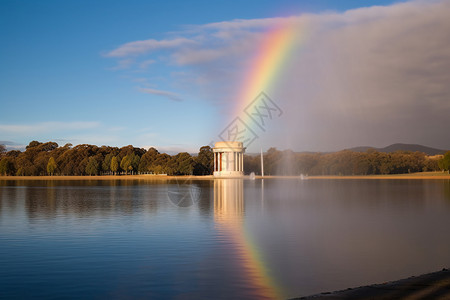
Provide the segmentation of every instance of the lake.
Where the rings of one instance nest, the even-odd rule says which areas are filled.
[[[177,180],[51,181],[0,181],[0,298],[78,298],[213,299],[282,299],[388,281],[439,270],[450,265],[450,180],[405,180],[273,179],[257,180],[227,179],[182,181]]]

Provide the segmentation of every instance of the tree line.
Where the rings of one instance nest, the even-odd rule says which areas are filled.
[[[371,148],[365,152],[358,152],[346,150],[330,153],[297,153],[290,150],[279,151],[275,148],[270,148],[264,155],[264,169],[265,175],[297,175],[301,174],[314,175],[365,175],[388,174],[400,174],[427,171],[448,171],[450,167],[450,150],[445,155],[429,156],[422,152],[398,151],[389,153],[379,152]],[[244,157],[244,168],[246,173],[254,172],[259,175],[261,168],[260,156],[247,156]]]
[[[83,144],[73,147],[71,143],[61,147],[55,142],[42,143],[37,141],[31,141],[24,151],[12,150],[7,152],[4,146],[0,144],[0,174],[5,175],[33,176],[48,175],[107,175],[150,174],[185,175],[208,175],[212,172],[213,155],[211,147],[207,146],[201,147],[197,156],[193,156],[186,152],[179,153],[173,156],[160,152],[154,148],[147,149],[137,148],[131,145],[120,148],[116,147],[104,146],[99,147],[95,145]]]
[[[83,144],[75,146],[68,144],[61,146],[54,142],[43,143],[36,141],[31,141],[24,151],[15,150],[7,151],[4,145],[0,145],[0,175],[38,176],[43,175],[117,175],[140,174],[195,175],[211,175],[213,170],[213,152],[211,147],[207,146],[201,147],[196,157],[184,151],[175,155],[161,153],[153,147],[149,149],[137,148],[131,145],[120,148],[116,147]],[[281,151],[271,147],[264,155],[264,163],[265,175],[362,175],[385,174],[399,174],[426,171],[441,171],[450,169],[450,151],[443,156],[429,156],[421,152],[399,151],[388,153],[379,152],[373,149],[363,152],[356,152],[347,150],[331,153],[297,153],[290,150]],[[253,172],[259,174],[261,169],[260,155],[244,155],[244,170],[246,174]]]

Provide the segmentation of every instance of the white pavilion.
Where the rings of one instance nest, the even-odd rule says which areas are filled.
[[[233,141],[233,142],[222,141],[216,143],[213,149],[214,157],[214,171],[213,175],[216,177],[240,177],[244,175],[243,162],[243,157],[245,150],[242,142]]]

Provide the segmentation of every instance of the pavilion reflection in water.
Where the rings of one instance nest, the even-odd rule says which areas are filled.
[[[243,218],[244,212],[243,180],[244,179],[214,179],[214,215],[216,222],[225,223],[230,222],[235,223],[236,221],[241,222]]]

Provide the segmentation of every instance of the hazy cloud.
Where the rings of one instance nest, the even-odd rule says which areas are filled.
[[[82,130],[95,128],[101,125],[97,122],[40,122],[42,123],[26,124],[0,124],[0,134],[4,135],[19,134],[28,134],[39,133],[60,131],[67,130]]]
[[[128,69],[133,65],[134,61],[135,63],[134,59],[123,59],[118,61],[116,66],[109,68],[109,70],[113,70],[113,71],[117,70],[121,70]]]
[[[64,141],[75,141],[69,136],[73,134],[78,134],[82,132],[85,134],[89,134],[93,129],[97,129],[101,127],[100,122],[93,122],[77,121],[75,122],[43,122],[28,124],[0,124],[0,136],[10,139],[6,145],[9,150],[15,149],[24,150],[26,144],[33,140],[37,140],[42,142],[53,141],[59,142],[63,140],[58,137],[64,134]]]
[[[147,150],[152,147],[158,150],[158,152],[162,153],[166,153],[170,155],[175,155],[179,153],[186,152],[191,153],[189,154],[194,154],[198,153],[199,150],[191,147],[189,145],[185,145],[169,146],[160,145],[158,146],[143,146],[142,148],[146,149]]]
[[[338,149],[360,145],[385,146],[395,142],[421,143],[442,148],[450,147],[449,143],[441,139],[450,128],[448,117],[450,113],[450,51],[450,17],[450,1],[419,1],[399,4],[386,7],[376,7],[359,9],[340,14],[322,15],[319,22],[315,24],[311,38],[284,77],[277,93],[277,98],[288,99],[284,105],[289,106],[289,112],[296,112],[296,116],[286,116],[287,128],[296,128],[295,137],[299,146],[302,141],[304,149]]]
[[[23,151],[21,150],[25,149],[26,145],[24,145],[11,141],[0,141],[0,145],[4,145],[5,146],[7,151],[14,150],[18,150]]]
[[[140,63],[139,68],[144,69],[145,69],[150,65],[156,62],[155,60],[151,59],[147,60],[146,60]]]
[[[178,94],[172,92],[154,89],[146,88],[139,88],[139,91],[143,93],[153,94],[155,95],[162,96],[176,102],[181,102],[182,100]]]

